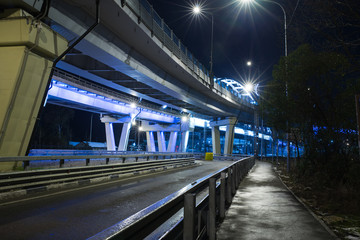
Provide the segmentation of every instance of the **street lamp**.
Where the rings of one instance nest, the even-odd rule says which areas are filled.
[[[275,4],[280,7],[283,13],[284,17],[284,45],[285,63],[285,67],[286,75],[287,75],[287,67],[288,69],[287,62],[288,51],[287,44],[287,17],[286,12],[284,8],[280,3],[270,0],[260,0],[264,2],[269,2]],[[287,154],[287,171],[291,170],[290,169],[290,144],[289,133],[287,133]],[[243,4],[250,4],[256,2],[255,0],[238,0]],[[285,81],[285,89],[286,97],[288,97],[288,89],[287,76],[286,76]],[[288,132],[289,125],[287,120],[286,123],[287,130]]]
[[[279,3],[274,1],[268,0],[260,0],[264,2],[269,2],[275,4],[280,7],[283,13],[284,17],[284,48],[285,56],[286,58],[288,54],[287,43],[287,17],[286,12],[283,6]],[[240,3],[245,4],[251,4],[257,1],[253,0],[238,0]]]
[[[213,51],[214,33],[214,17],[212,13],[207,13],[211,15],[211,41],[210,58],[210,80],[211,86],[212,88],[214,84],[213,67]],[[193,8],[193,14],[196,15],[202,14],[202,10],[200,5],[195,5]]]

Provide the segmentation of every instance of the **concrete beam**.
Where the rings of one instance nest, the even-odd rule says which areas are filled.
[[[192,131],[194,130],[194,126],[190,124],[183,124],[185,123],[179,124],[157,124],[149,125],[151,124],[147,121],[142,121],[142,127],[143,131],[152,131],[171,132],[181,132]]]

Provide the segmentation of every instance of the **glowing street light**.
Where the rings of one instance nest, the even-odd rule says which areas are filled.
[[[182,122],[187,122],[188,121],[188,117],[187,116],[183,116],[181,119]]]
[[[246,4],[250,4],[254,2],[254,0],[239,0],[241,3]]]
[[[132,108],[136,108],[137,104],[136,106],[136,103],[131,103],[130,106]]]
[[[248,93],[250,94],[254,89],[254,85],[253,84],[249,82],[250,83],[246,83],[244,87],[244,90]]]
[[[247,63],[247,66],[251,67],[249,66],[252,66],[252,62],[251,61],[247,61],[246,65]]]
[[[193,13],[196,14],[200,14],[201,13],[201,9],[199,5],[195,5],[193,8]]]

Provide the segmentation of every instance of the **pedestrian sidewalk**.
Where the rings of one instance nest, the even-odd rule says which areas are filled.
[[[254,167],[240,185],[238,189],[231,205],[226,214],[225,219],[217,231],[217,239],[221,240],[226,239],[242,239],[246,240],[261,239],[261,240],[270,239],[299,240],[336,239],[336,237],[329,233],[325,228],[292,194],[284,185],[273,170],[271,164],[264,162],[256,162]]]

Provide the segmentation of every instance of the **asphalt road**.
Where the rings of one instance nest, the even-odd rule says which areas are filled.
[[[212,162],[201,161],[201,166],[172,171],[144,176],[137,177],[131,180],[106,183],[95,185],[86,186],[80,189],[72,189],[59,192],[55,192],[39,195],[26,199],[20,199],[10,203],[0,204],[0,239],[6,240],[13,239],[85,239],[109,227],[157,201],[178,190],[190,183],[196,180],[231,164],[231,162],[220,162],[216,161]]]

